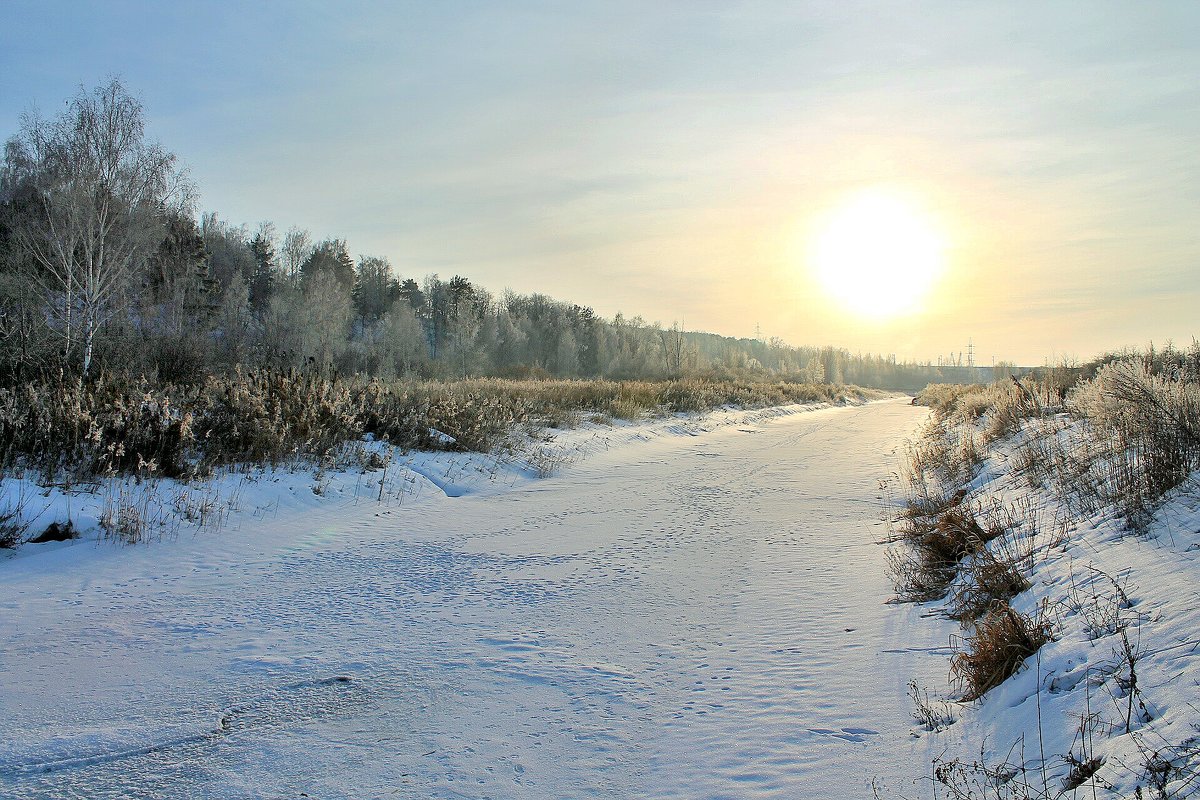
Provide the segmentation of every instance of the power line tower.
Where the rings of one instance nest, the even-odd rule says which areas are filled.
[[[967,361],[967,365],[970,369],[975,367],[975,354],[974,350],[973,339],[969,339],[967,351],[968,352]]]

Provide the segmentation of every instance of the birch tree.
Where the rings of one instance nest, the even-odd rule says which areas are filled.
[[[73,359],[76,348],[80,349],[84,377],[91,371],[96,333],[117,309],[132,275],[143,266],[162,241],[165,211],[184,209],[190,197],[184,173],[177,168],[175,156],[145,140],[141,106],[116,79],[90,93],[81,88],[60,117],[46,121],[35,113],[24,115],[19,133],[5,144],[4,186],[23,185],[33,197],[12,232],[30,275],[45,296],[49,312],[62,336],[64,358]]]
[[[300,283],[300,273],[302,265],[307,261],[313,251],[311,237],[308,231],[297,227],[291,227],[284,236],[281,249],[282,263],[287,281],[294,287],[298,287]]]

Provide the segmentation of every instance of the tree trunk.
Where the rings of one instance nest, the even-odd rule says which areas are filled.
[[[83,357],[82,374],[85,379],[88,377],[93,353],[93,345],[95,333],[95,324],[93,315],[89,313],[85,314],[84,335],[84,348]]]

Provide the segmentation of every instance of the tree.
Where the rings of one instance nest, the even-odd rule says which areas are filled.
[[[250,312],[250,289],[242,278],[238,277],[226,288],[222,298],[217,317],[220,348],[226,364],[243,364],[251,341],[254,319]]]
[[[220,219],[216,213],[204,214],[201,223],[201,232],[208,257],[208,270],[211,276],[218,280],[223,291],[237,282],[249,283],[257,268],[255,257],[249,242],[249,235],[246,226],[234,226]]]
[[[50,340],[45,334],[45,318],[42,312],[42,302],[35,287],[15,273],[0,271],[0,380],[5,386],[22,382],[29,371],[35,370],[47,358],[45,343]]]
[[[143,274],[141,304],[135,318],[144,335],[145,360],[162,380],[195,381],[207,367],[213,346],[212,329],[222,308],[222,288],[219,281],[210,275],[208,268],[209,258],[200,229],[190,214],[168,213],[164,237],[156,251],[149,259]]]
[[[62,334],[64,358],[70,358],[77,339],[82,349],[82,373],[87,377],[91,368],[95,336],[116,309],[130,278],[144,265],[163,240],[164,212],[186,208],[191,190],[174,157],[159,145],[145,142],[141,104],[115,79],[89,93],[81,87],[62,115],[48,122],[32,112],[23,116],[20,132],[6,143],[2,182],[6,195],[20,185],[30,189],[33,200],[13,226],[13,235],[30,275],[43,293]]]
[[[319,273],[307,281],[303,291],[286,286],[273,295],[262,320],[262,343],[267,362],[279,366],[311,366],[327,372],[341,357],[348,347],[348,335],[352,313],[349,296],[334,276],[327,273]]]
[[[254,271],[249,280],[249,302],[256,312],[260,313],[265,310],[275,287],[276,277],[275,228],[271,222],[263,222],[249,243],[249,247],[255,261]]]
[[[399,295],[408,302],[410,307],[418,317],[426,310],[426,300],[424,294],[415,280],[411,278],[407,278],[399,284]]]
[[[294,227],[287,231],[284,237],[281,250],[282,262],[288,282],[294,287],[298,287],[300,282],[300,272],[303,265],[312,253],[313,248],[309,231]]]
[[[676,320],[671,328],[658,331],[660,338],[663,359],[668,375],[672,377],[679,377],[683,369],[684,355],[684,340],[683,331],[680,325]]]
[[[335,278],[341,285],[347,294],[352,290],[355,279],[355,264],[348,252],[345,240],[327,239],[315,246],[300,268],[303,283],[307,284],[318,275],[327,274]]]
[[[581,373],[588,376],[600,375],[603,344],[603,339],[595,312],[591,307],[573,305],[571,309],[572,325],[578,345],[578,359]]]
[[[333,273],[319,272],[307,279],[303,294],[303,311],[300,324],[302,353],[310,363],[323,370],[331,368],[347,345],[347,334],[352,316],[352,308],[349,296],[340,280]]]
[[[409,303],[401,300],[395,303],[381,321],[377,346],[384,357],[392,365],[394,373],[402,375],[412,374],[424,363],[427,351],[427,345],[422,327]]]
[[[167,216],[163,238],[154,254],[148,258],[144,281],[147,292],[144,300],[156,308],[155,312],[143,311],[143,317],[149,319],[158,318],[159,324],[154,328],[179,334],[186,327],[194,327],[200,319],[215,312],[220,298],[220,285],[208,272],[208,255],[202,234],[191,215],[171,211]]]
[[[390,308],[399,295],[399,287],[392,273],[390,264],[386,258],[367,256],[361,256],[358,264],[353,292],[353,298],[356,311],[364,324],[371,324],[380,319]]]
[[[554,368],[555,374],[560,377],[575,377],[579,370],[578,345],[570,330],[564,330],[559,334],[556,350]]]
[[[439,359],[443,343],[445,339],[449,316],[448,292],[446,283],[442,281],[437,274],[426,275],[422,294],[425,300],[426,308],[426,333],[429,344],[429,354],[431,359],[435,361]]]
[[[511,314],[503,309],[496,312],[496,332],[494,338],[494,348],[493,359],[495,366],[502,369],[515,366],[522,362],[526,340],[525,335],[514,323]]]

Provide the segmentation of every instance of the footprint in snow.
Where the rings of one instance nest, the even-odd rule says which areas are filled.
[[[858,743],[864,743],[867,736],[878,736],[879,732],[871,729],[854,727],[842,728],[837,730],[820,728],[808,729],[810,733],[814,735],[839,739],[846,741]]]

